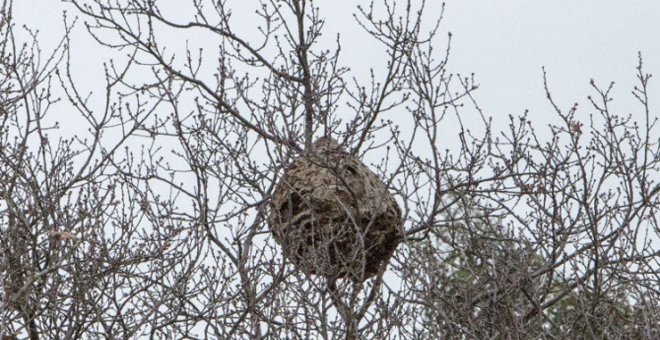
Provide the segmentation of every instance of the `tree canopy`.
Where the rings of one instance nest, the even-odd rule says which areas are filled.
[[[67,0],[66,29],[54,50],[42,51],[37,34],[14,23],[11,0],[4,0],[0,9],[0,223],[0,336],[24,338],[174,338],[271,339],[566,338],[659,339],[660,333],[660,228],[657,221],[660,204],[660,139],[657,112],[648,98],[654,86],[640,56],[636,70],[638,85],[631,91],[638,104],[623,115],[611,108],[613,85],[594,82],[588,108],[559,106],[545,80],[551,126],[534,125],[529,114],[490,117],[473,96],[478,87],[474,76],[453,75],[449,62],[451,35],[440,29],[444,11],[429,20],[424,1],[385,0],[355,9],[354,19],[370,38],[380,43],[387,62],[361,75],[342,57],[341,37],[326,38],[323,10],[312,0],[259,0],[252,15],[255,31],[237,31],[234,11],[242,8],[230,1],[196,0],[175,5],[155,0]],[[386,267],[363,280],[333,278],[300,269],[271,234],[269,203],[288,166],[297,159],[309,159],[313,141],[328,136],[382,182],[399,206],[403,225],[401,239]],[[71,30],[82,26],[113,59],[97,61],[104,66],[105,86],[96,89],[75,76],[76,40]],[[373,220],[357,221],[349,208],[341,225],[357,229],[363,245]],[[331,184],[340,192],[337,208],[350,199],[352,185]],[[308,199],[312,224],[323,207]],[[495,130],[492,122],[509,122],[505,130]]]

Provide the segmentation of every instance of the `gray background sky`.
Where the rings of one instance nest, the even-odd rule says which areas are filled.
[[[660,1],[553,0],[549,1],[501,0],[497,1],[448,1],[443,25],[443,39],[448,31],[454,33],[449,71],[465,74],[475,73],[481,87],[476,96],[485,113],[496,118],[530,109],[530,117],[540,123],[552,116],[543,91],[541,66],[546,66],[552,91],[562,108],[567,108],[575,101],[582,103],[581,112],[585,118],[589,111],[585,97],[591,93],[589,79],[605,84],[611,80],[616,81],[614,107],[621,109],[622,114],[634,111],[630,91],[634,84],[638,50],[643,53],[647,71],[653,73],[660,70]],[[327,29],[328,36],[334,36],[335,31],[342,34],[344,62],[355,70],[384,64],[383,56],[357,27],[352,18],[355,5],[369,3],[363,0],[319,0],[319,4],[328,21]],[[76,14],[71,5],[55,0],[15,0],[15,16],[18,22],[41,30],[42,43],[46,49],[63,33],[62,10],[69,8],[70,18]],[[101,61],[107,58],[107,53],[86,36],[82,25],[78,25],[74,48],[78,70],[92,86],[101,84]],[[189,7],[189,0],[159,0],[173,9]],[[441,1],[428,0],[427,13],[431,17],[439,12]],[[660,101],[660,85],[652,86],[652,103]],[[239,14],[241,5],[252,1],[235,1]],[[241,22],[249,26],[249,19]]]

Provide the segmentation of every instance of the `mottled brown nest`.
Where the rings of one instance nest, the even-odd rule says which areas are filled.
[[[312,154],[295,159],[286,170],[274,191],[270,203],[269,224],[275,240],[280,244],[286,257],[300,269],[309,274],[322,275],[330,279],[347,277],[358,283],[376,274],[386,265],[403,236],[401,211],[392,195],[387,189],[384,183],[357,158],[343,151],[337,143],[327,136],[314,142]]]

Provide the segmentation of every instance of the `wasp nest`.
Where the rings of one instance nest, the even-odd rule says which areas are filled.
[[[400,210],[392,194],[388,192],[385,184],[357,158],[347,153],[331,138],[325,137],[314,142],[312,152],[293,161],[285,171],[274,191],[270,203],[269,224],[275,240],[280,244],[286,257],[304,272],[333,279],[347,277],[356,282],[360,282],[378,273],[382,266],[386,265],[403,236],[403,223]]]

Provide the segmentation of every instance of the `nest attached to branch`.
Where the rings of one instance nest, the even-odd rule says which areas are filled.
[[[268,221],[275,240],[280,244],[286,257],[301,270],[309,274],[320,275],[332,280],[339,278],[349,278],[355,282],[361,282],[379,272],[389,261],[396,247],[403,237],[403,224],[400,208],[384,183],[357,158],[347,153],[331,138],[324,137],[314,142],[312,152],[293,161],[277,184],[270,201]]]

